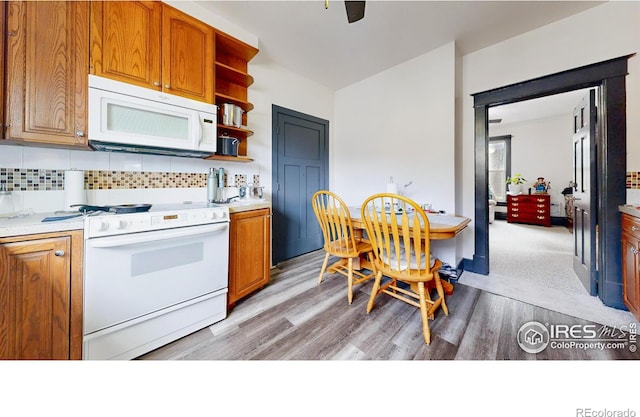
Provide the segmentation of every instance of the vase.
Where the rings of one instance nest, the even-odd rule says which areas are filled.
[[[522,192],[522,184],[510,184],[512,183],[508,184],[509,192],[510,194],[514,195],[521,194]]]

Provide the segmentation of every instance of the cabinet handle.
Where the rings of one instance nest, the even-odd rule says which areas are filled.
[[[632,226],[631,228],[632,232],[633,230],[634,232],[639,230],[636,226]]]
[[[84,137],[85,136],[85,132],[80,130],[76,131],[76,136],[80,137]]]
[[[512,214],[512,217],[518,217],[518,214]]]
[[[546,219],[545,218],[545,216],[537,216],[537,219],[542,220]]]
[[[640,252],[634,247],[633,247],[630,249],[633,254],[636,255]]]
[[[55,256],[60,257],[64,256],[65,255],[65,251],[61,250],[56,250],[54,253]]]
[[[154,80],[153,85],[157,87],[161,86],[160,82],[156,81],[155,82]]]
[[[168,89],[170,89],[170,87],[171,89],[170,84],[165,84],[165,88]]]

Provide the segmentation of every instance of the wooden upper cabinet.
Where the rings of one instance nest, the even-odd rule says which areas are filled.
[[[157,1],[98,1],[91,3],[91,53],[90,72],[93,74],[205,102],[214,103],[214,29],[200,21],[179,11],[172,7]]]
[[[161,90],[161,22],[162,4],[154,1],[93,1],[91,5],[91,43],[90,72],[93,74],[149,88]]]
[[[5,109],[5,138],[20,142],[62,147],[87,146],[86,132],[87,120],[87,87],[89,4],[85,2],[46,1],[32,2],[12,2],[7,3],[6,30],[6,72]]]
[[[167,5],[163,5],[163,27],[162,37],[163,41],[162,62],[163,88],[167,92],[202,101],[214,103],[214,29],[207,25]]]

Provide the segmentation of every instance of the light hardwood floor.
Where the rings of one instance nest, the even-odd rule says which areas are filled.
[[[370,314],[366,314],[366,306],[372,285],[370,281],[355,287],[353,304],[348,304],[345,278],[338,274],[326,275],[322,285],[316,285],[324,252],[317,251],[282,263],[273,269],[270,284],[262,290],[239,302],[226,319],[138,358],[152,360],[357,360],[415,360],[436,359],[441,360],[464,359],[484,360],[609,359],[640,359],[640,352],[631,353],[628,349],[553,349],[549,347],[539,354],[528,354],[519,347],[516,337],[521,324],[531,321],[560,325],[590,324],[586,321],[456,283],[454,293],[446,298],[450,313],[447,317],[439,310],[431,323],[432,343],[428,346],[424,344],[421,328],[421,321],[418,309],[387,296],[378,296],[375,307]]]

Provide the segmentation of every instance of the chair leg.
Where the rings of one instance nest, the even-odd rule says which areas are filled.
[[[425,287],[424,282],[418,282],[418,292],[419,298],[420,310],[422,321],[423,334],[425,342],[428,346],[430,343],[430,330],[428,322],[428,312],[425,294]]]
[[[438,272],[437,271],[434,273],[434,277],[436,285],[436,289],[440,299],[441,299],[441,305],[442,309],[446,316],[447,314],[448,316],[448,308],[445,301],[445,297],[443,288],[441,280]]]
[[[367,307],[367,313],[369,313],[372,309],[374,305],[374,300],[379,290],[382,276],[382,271],[377,271],[376,274],[373,287]]]
[[[348,277],[347,275],[348,281],[348,300],[349,304],[352,304],[353,296],[353,258],[349,258],[348,261]]]
[[[322,266],[318,280],[318,285],[322,282],[323,276],[326,271],[330,254],[327,252]]]

